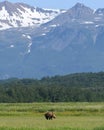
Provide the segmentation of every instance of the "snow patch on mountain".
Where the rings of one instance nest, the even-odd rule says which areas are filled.
[[[14,45],[10,45],[10,48],[14,48]]]
[[[58,24],[59,25],[54,24],[49,26],[52,27],[56,27],[60,25]]]
[[[84,24],[94,24],[94,22],[90,21],[85,21]]]
[[[26,34],[22,34],[22,37],[26,38],[28,40],[27,45],[26,52],[22,54],[24,55],[27,54],[31,52],[32,40],[31,42],[32,39],[30,35]]]
[[[28,47],[27,54],[31,52],[31,49],[32,43],[31,41],[28,45]]]
[[[42,36],[46,35],[46,33],[43,33]]]
[[[26,39],[30,39],[31,41],[31,36],[29,35],[24,34],[21,36],[28,38]]]

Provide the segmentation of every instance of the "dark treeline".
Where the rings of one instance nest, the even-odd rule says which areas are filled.
[[[5,80],[0,80],[0,102],[63,102],[74,101],[72,102],[81,101],[85,101],[90,102],[94,101],[96,102],[100,102],[104,101],[104,72],[100,72],[98,73],[82,73],[72,74],[64,76],[45,77],[40,80],[32,79],[18,79],[14,78]]]

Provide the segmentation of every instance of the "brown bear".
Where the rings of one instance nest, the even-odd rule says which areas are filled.
[[[56,115],[52,112],[46,112],[44,115],[47,120],[53,120],[51,119],[56,118]]]

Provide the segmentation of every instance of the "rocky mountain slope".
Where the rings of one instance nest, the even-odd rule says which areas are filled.
[[[72,73],[83,72],[95,72],[104,70],[104,9],[100,9],[94,10],[80,3],[78,3],[68,10],[63,12],[58,15],[53,19],[46,22],[37,27],[35,26],[25,27],[13,28],[6,30],[1,30],[0,33],[0,78],[18,77],[21,78],[40,78],[46,76],[60,75]]]

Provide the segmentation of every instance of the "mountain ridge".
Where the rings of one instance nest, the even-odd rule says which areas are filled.
[[[67,10],[62,11],[53,18],[47,22],[43,23],[38,26],[29,26],[21,27],[23,26],[8,28],[10,29],[2,30],[0,32],[0,78],[3,79],[12,77],[23,78],[40,78],[46,76],[63,75],[72,73],[85,72],[96,72],[104,70],[104,44],[104,18],[103,9],[97,9],[96,11],[80,3],[78,3],[71,8]],[[46,11],[52,12],[51,10],[42,10],[42,12]],[[37,8],[38,11],[42,9]]]

